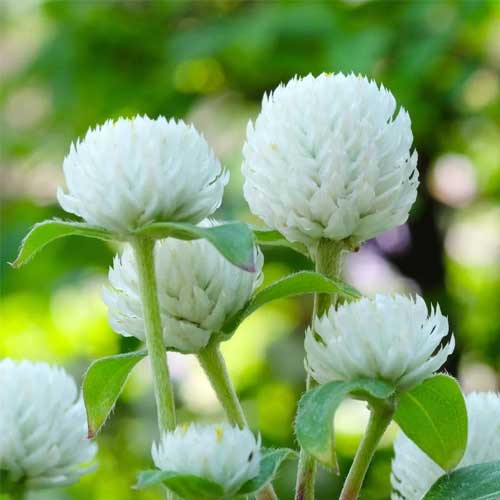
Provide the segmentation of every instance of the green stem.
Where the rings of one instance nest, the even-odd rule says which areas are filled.
[[[354,460],[343,487],[339,500],[357,500],[367,471],[376,450],[376,448],[393,417],[395,410],[394,402],[390,401],[384,401],[372,406],[370,418],[365,434],[357,450]]]
[[[219,401],[223,407],[230,422],[241,428],[247,427],[246,419],[232,383],[230,379],[224,359],[220,351],[219,344],[215,342],[210,342],[198,355],[198,359],[210,382],[216,394]]]
[[[338,278],[341,272],[343,260],[347,246],[342,242],[335,242],[330,240],[322,239],[314,250],[313,255],[316,271],[330,278]],[[314,500],[316,464],[314,458],[301,449],[300,454],[297,474],[295,500]],[[314,294],[314,305],[312,318],[323,315],[331,306],[336,304],[338,298],[337,295],[321,294]],[[307,373],[306,382],[306,392],[316,386],[316,382]]]
[[[156,403],[159,429],[161,433],[174,430],[176,422],[173,390],[166,358],[166,351],[163,340],[163,336],[157,291],[154,260],[154,240],[147,238],[137,238],[133,243],[138,272],[140,293],[144,313],[145,331],[146,342],[153,375],[153,384]]]
[[[216,394],[219,401],[223,407],[230,422],[242,429],[248,426],[244,413],[231,380],[229,376],[226,364],[221,352],[220,347],[218,342],[211,342],[197,355],[198,359],[210,382]],[[271,483],[260,491],[256,496],[257,500],[278,500]]]

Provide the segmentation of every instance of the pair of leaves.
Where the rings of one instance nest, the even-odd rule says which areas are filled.
[[[140,473],[135,488],[140,489],[146,488],[158,484],[163,484],[183,499],[190,500],[219,500],[226,497],[222,486],[205,478],[191,475],[181,475],[171,471],[149,470]],[[260,469],[258,476],[244,483],[237,492],[231,495],[231,498],[248,495],[257,492],[271,482],[283,461],[288,458],[295,455],[294,451],[287,449],[261,449]]]
[[[135,232],[135,236],[146,236],[159,239],[171,237],[183,240],[206,239],[216,247],[224,257],[237,266],[248,271],[255,271],[255,262],[254,243],[261,245],[284,246],[292,249],[308,257],[308,250],[304,245],[287,241],[278,231],[266,229],[250,228],[245,224],[238,222],[230,222],[211,227],[200,227],[189,223],[171,222],[157,222],[143,227]],[[113,234],[102,228],[92,226],[84,222],[65,221],[54,219],[35,224],[23,241],[17,257],[13,263],[13,267],[20,267],[26,263],[46,245],[60,238],[68,236],[81,236],[106,240],[124,240],[123,236]]]
[[[450,376],[439,374],[426,380],[416,387],[400,396],[398,407],[394,419],[409,438],[413,440],[426,454],[445,470],[451,470],[458,464],[464,453],[467,441],[467,416],[464,398],[457,382]],[[344,382],[334,381],[307,392],[300,401],[296,422],[296,434],[299,442],[303,448],[321,463],[329,467],[336,468],[336,461],[333,422],[335,413],[341,402],[350,395],[369,400],[370,398],[385,399],[395,394],[395,387],[382,381],[366,379],[352,382]]]
[[[171,237],[183,240],[205,239],[214,245],[225,258],[235,265],[248,271],[255,271],[255,255],[253,234],[247,225],[239,222],[230,222],[210,227],[201,227],[186,223],[165,223],[161,222],[145,226],[130,236],[161,238]],[[60,238],[74,235],[107,240],[120,240],[127,239],[122,236],[112,234],[101,228],[93,227],[85,223],[57,220],[48,220],[35,225],[23,240],[18,256],[12,265],[17,268],[25,264],[39,251],[48,244]]]
[[[431,488],[428,493],[424,496],[423,500],[496,500],[500,499],[500,461],[495,461],[461,468],[454,471],[450,474],[442,476]]]

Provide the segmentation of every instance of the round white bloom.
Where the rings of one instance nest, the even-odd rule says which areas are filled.
[[[440,368],[454,348],[454,340],[453,336],[448,344],[438,350],[442,339],[448,334],[448,322],[446,317],[441,314],[439,306],[429,314],[424,300],[417,296],[415,300],[409,297],[401,295],[390,296],[378,295],[371,299],[367,298],[342,305],[337,310],[333,307],[323,316],[314,320],[313,327],[306,331],[305,343],[307,368],[311,376],[321,384],[336,380],[348,381],[363,378],[381,379],[395,384],[398,390],[407,390],[431,375]]]
[[[76,482],[80,476],[94,469],[90,463],[97,451],[96,445],[87,439],[87,423],[83,400],[79,397],[75,382],[63,369],[43,363],[15,362],[9,359],[0,360],[0,470],[5,470],[7,483],[21,481],[30,489],[45,488],[66,485]]]
[[[185,241],[170,238],[156,242],[155,250],[155,262],[160,310],[164,332],[163,337],[166,346],[184,352],[196,352],[206,346],[212,334],[221,330],[225,321],[243,308],[262,279],[261,269],[263,264],[262,254],[256,249],[256,271],[252,273],[243,270],[228,262],[211,243],[204,239]],[[103,300],[108,306],[111,327],[117,332],[125,336],[134,336],[144,341],[144,322],[138,282],[137,267],[132,249],[128,246],[121,256],[115,257],[113,266],[109,272],[110,286],[103,291]],[[206,220],[203,225],[215,224]]]
[[[389,91],[366,78],[351,74],[346,76],[341,74],[325,74],[315,77],[294,78],[263,99],[262,110],[254,123],[248,124],[242,171],[245,177],[244,194],[252,212],[291,241],[298,241],[309,245],[321,238],[341,240],[351,237],[360,243],[406,221],[410,209],[416,198],[418,182],[417,154],[410,151],[413,139],[409,115],[402,107],[396,115],[396,101]]]
[[[63,209],[80,216],[89,224],[105,228],[119,234],[126,234],[152,222],[159,221],[176,221],[196,223],[213,213],[221,204],[224,187],[229,178],[205,140],[194,128],[181,121],[167,120],[163,117],[154,119],[138,116],[132,119],[121,118],[114,122],[110,120],[88,132],[83,140],[73,144],[63,166],[68,192],[58,189],[58,200]]]
[[[473,393],[466,396],[466,403],[468,415],[468,439],[465,454],[456,469],[478,464],[500,460],[500,394],[492,393]],[[400,431],[394,445],[395,455],[392,464],[391,482],[393,487],[392,500],[420,500],[435,482],[446,472],[434,462],[404,434]]]
[[[179,427],[174,431],[163,435],[161,441],[152,447],[152,456],[155,464],[160,470],[172,471],[178,474],[202,477],[218,484],[223,488],[226,495],[235,494],[245,482],[257,476],[259,472],[260,454],[260,436],[257,440],[248,428],[239,429],[228,424],[212,425],[191,424],[188,428]]]

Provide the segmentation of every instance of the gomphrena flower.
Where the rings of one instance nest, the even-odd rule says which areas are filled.
[[[240,429],[227,424],[213,425],[206,425],[192,424],[187,427],[179,427],[173,432],[164,434],[158,445],[152,445],[152,456],[155,464],[159,469],[174,472],[181,475],[193,475],[207,479],[220,485],[228,496],[234,495],[245,482],[257,476],[259,472],[260,452],[260,438],[256,439],[248,428]]]
[[[252,212],[264,220],[267,225],[279,231],[289,240],[302,242],[309,245],[321,238],[340,240],[348,238],[362,242],[406,221],[410,209],[416,198],[418,182],[417,154],[410,151],[413,139],[409,114],[402,108],[396,113],[396,100],[389,91],[364,77],[339,73],[294,78],[263,98],[261,111],[254,124],[249,123],[244,153],[243,173],[245,177],[244,194]]]
[[[206,240],[183,241],[171,238],[156,242],[155,259],[158,293],[165,346],[184,352],[197,352],[207,344],[212,334],[221,330],[226,320],[244,307],[255,288],[260,284],[262,277],[261,270],[263,262],[262,254],[256,249],[256,271],[252,273],[242,270],[229,262]],[[134,336],[144,341],[144,321],[138,287],[137,269],[132,249],[128,246],[121,256],[115,257],[113,266],[109,272],[110,286],[103,291],[103,299],[109,309],[110,324],[115,331],[125,336]],[[204,226],[217,223],[211,221],[203,221]]]
[[[468,416],[468,439],[465,454],[456,469],[478,464],[500,460],[500,393],[472,393],[465,397]],[[435,482],[446,472],[434,462],[404,434],[401,431],[395,441],[395,457],[392,463],[391,483],[393,488],[392,500],[420,500]]]
[[[307,368],[311,376],[320,384],[335,380],[353,380],[363,378],[374,378],[384,380],[395,384],[398,390],[409,389],[431,375],[441,367],[448,356],[454,350],[454,337],[444,347],[439,348],[441,341],[448,333],[448,322],[446,317],[442,315],[438,307],[428,312],[426,305],[421,297],[412,298],[401,295],[390,296],[378,295],[373,298],[364,298],[358,301],[341,305],[337,310],[333,307],[323,316],[314,320],[313,326],[306,331],[305,343]]]
[[[43,363],[15,362],[9,359],[0,360],[0,429],[2,433],[0,440],[0,470],[7,485],[21,482],[29,489],[47,488],[71,484],[77,481],[80,476],[93,470],[91,462],[97,451],[96,445],[87,439],[87,427],[86,416],[83,400],[79,397],[75,382],[63,369]]]
[[[114,233],[126,234],[149,223],[157,221],[198,222],[211,214],[220,206],[224,188],[228,180],[228,176],[205,140],[194,128],[181,121],[170,120],[160,117],[154,120],[147,117],[138,116],[132,119],[121,118],[114,122],[110,120],[88,131],[84,139],[72,145],[63,166],[68,192],[58,189],[58,199],[63,209],[81,217],[89,224],[105,228]]]

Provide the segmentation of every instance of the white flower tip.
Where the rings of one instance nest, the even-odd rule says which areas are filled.
[[[362,378],[380,379],[394,383],[401,390],[405,390],[419,383],[439,369],[453,350],[455,344],[453,335],[445,346],[440,348],[441,339],[448,334],[447,322],[443,316],[429,313],[422,298],[399,295],[389,296],[377,295],[373,298],[363,298],[358,301],[341,305],[337,310],[333,306],[321,317],[314,320],[313,327],[306,331],[305,345],[308,371],[313,378],[321,384],[334,380],[354,380]]]
[[[244,193],[251,210],[265,221],[267,225],[281,232],[291,241],[300,241],[310,246],[321,238],[340,240],[350,238],[362,242],[404,222],[415,199],[418,182],[416,170],[416,156],[411,151],[412,136],[411,125],[407,112],[401,108],[395,116],[396,104],[393,95],[381,85],[360,75],[338,73],[333,75],[323,73],[316,77],[310,74],[302,78],[296,76],[284,85],[280,84],[274,91],[264,96],[262,110],[252,126],[247,126],[247,140],[243,149],[244,161],[242,169],[245,177]]]

